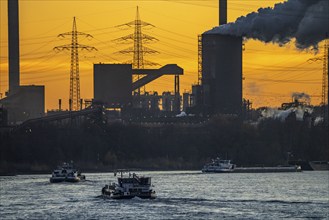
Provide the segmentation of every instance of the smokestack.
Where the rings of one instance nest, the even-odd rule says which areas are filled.
[[[222,25],[227,23],[227,0],[219,0],[219,25]]]
[[[9,94],[13,94],[17,92],[19,88],[20,81],[19,76],[20,78],[19,59],[19,19],[18,4],[18,0],[8,0],[8,40],[9,46],[8,50],[9,64]]]

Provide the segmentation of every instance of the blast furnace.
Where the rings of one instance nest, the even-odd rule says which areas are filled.
[[[242,97],[242,38],[240,37],[231,36],[214,33],[205,32],[202,36],[202,76],[203,98],[203,104],[208,113],[214,114],[218,113],[225,114],[234,114],[241,115]]]

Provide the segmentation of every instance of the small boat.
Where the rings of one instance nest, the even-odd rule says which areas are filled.
[[[75,168],[74,169],[73,163],[63,163],[62,165],[57,167],[52,173],[52,177],[50,177],[50,181],[51,183],[64,182],[78,182],[84,180],[85,180],[85,175],[82,175],[80,171]]]
[[[118,171],[122,174],[118,178],[118,183],[111,183],[110,185],[106,185],[102,189],[102,195],[109,198],[116,199],[130,199],[136,197],[138,197],[144,199],[155,199],[156,197],[156,193],[152,188],[151,181],[151,177],[146,177],[142,176],[140,177],[136,174],[135,173],[131,174],[130,171],[127,177],[123,176],[124,171]],[[116,171],[115,174],[116,176]]]
[[[207,172],[214,173],[222,173],[233,172],[236,166],[236,165],[231,163],[231,160],[223,160],[218,157],[215,159],[211,159],[213,160],[209,163],[205,164],[203,168],[202,167],[202,172],[207,173]]]

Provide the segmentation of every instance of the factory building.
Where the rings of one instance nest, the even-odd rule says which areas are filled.
[[[139,108],[150,111],[155,112],[159,111],[160,110],[159,105],[160,105],[160,101],[162,97],[156,92],[150,93],[152,92],[146,92],[143,94],[134,93],[133,98],[133,103],[132,105],[137,108]]]
[[[94,96],[93,103],[100,103],[107,108],[122,109],[134,109],[130,112],[139,112],[146,111],[155,115],[161,110],[165,112],[179,113],[182,110],[194,113],[219,114],[232,114],[241,115],[242,103],[242,38],[233,36],[223,35],[210,30],[202,34],[201,43],[201,70],[201,82],[197,85],[193,85],[191,94],[185,93],[182,98],[180,95],[180,82],[179,77],[184,73],[183,69],[175,64],[168,64],[158,69],[133,69],[131,64],[94,64]],[[7,97],[0,101],[0,107],[6,110],[9,123],[18,123],[31,118],[42,117],[44,113],[45,103],[45,90],[44,86],[20,86],[19,80],[20,76],[19,72],[19,39],[18,16],[18,0],[9,0],[8,6],[9,62],[9,91]],[[164,92],[161,96],[156,92],[154,93],[134,94],[134,92],[149,83],[159,78],[164,75],[173,75],[174,92]],[[227,0],[220,0],[220,25],[226,24],[227,20]],[[133,83],[133,75],[144,76]]]
[[[180,110],[179,75],[183,75],[183,69],[175,64],[168,64],[158,69],[132,69],[132,64],[104,64],[94,64],[94,103],[100,103],[108,108],[122,108],[139,109],[147,111],[152,111],[156,112],[160,110],[160,100],[162,100],[162,111],[172,111],[179,112]],[[137,89],[159,78],[164,75],[174,75],[174,81],[173,79],[175,91],[173,94],[167,92],[159,96],[157,92],[152,94],[147,92],[140,94],[132,93]],[[133,83],[132,79],[134,74],[137,75],[145,75],[141,78]]]
[[[182,109],[185,113],[187,110],[191,105],[191,94],[190,94],[186,92],[184,92],[183,95],[183,104]]]
[[[94,101],[101,102],[107,107],[119,108],[128,105],[132,100],[132,64],[94,64]]]
[[[0,99],[0,104],[3,108],[7,110],[8,114],[8,120],[9,124],[19,124],[26,120],[31,119],[42,117],[44,116],[45,102],[45,86],[40,86],[29,85],[27,86],[19,86],[18,91],[15,93],[1,100]]]

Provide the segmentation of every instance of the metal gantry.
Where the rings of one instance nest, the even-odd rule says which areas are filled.
[[[202,77],[202,35],[198,35],[198,85],[201,85]]]
[[[322,89],[322,96],[323,114],[324,122],[327,126],[328,125],[329,117],[329,75],[328,77],[329,71],[329,40],[327,39],[326,38],[324,47],[323,66],[323,70]]]
[[[54,47],[54,50],[61,51],[66,50],[70,50],[71,54],[70,77],[70,85],[69,106],[69,110],[72,111],[76,111],[81,110],[82,104],[81,106],[80,93],[80,88],[79,65],[79,49],[84,49],[89,51],[94,50],[98,50],[94,47],[83,45],[78,43],[78,36],[81,35],[87,37],[93,37],[89,34],[77,31],[76,20],[74,16],[73,21],[73,26],[72,31],[60,34],[57,36],[60,37],[71,36],[71,44],[70,44]]]

